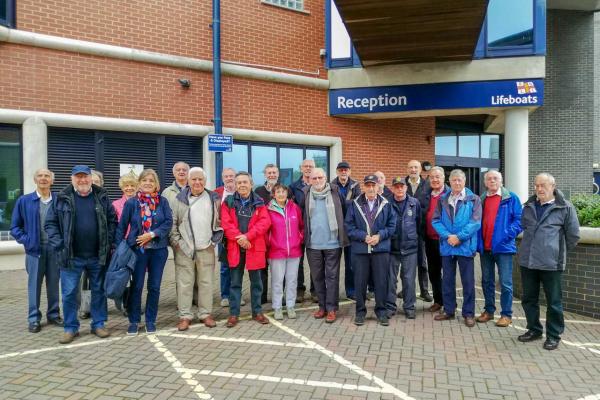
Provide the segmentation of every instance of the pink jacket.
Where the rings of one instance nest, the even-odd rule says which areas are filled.
[[[274,259],[294,258],[301,257],[302,253],[301,245],[303,241],[304,231],[304,226],[301,209],[292,200],[288,200],[285,207],[285,212],[272,200],[268,206],[268,211],[271,222],[271,227],[268,236],[268,241],[269,245],[267,259]]]
[[[118,221],[120,221],[123,210],[125,203],[128,199],[124,194],[120,199],[113,201],[113,203],[112,204],[116,212]]]

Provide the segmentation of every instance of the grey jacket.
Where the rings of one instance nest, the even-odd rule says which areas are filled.
[[[561,271],[565,270],[567,251],[575,247],[579,239],[579,224],[575,208],[569,201],[565,200],[561,191],[555,190],[555,201],[542,216],[538,222],[535,208],[536,196],[531,196],[524,206],[521,221],[523,236],[518,253],[518,259],[521,266],[536,270]]]
[[[189,212],[189,202],[188,198],[190,190],[187,186],[177,195],[175,201],[171,204],[173,216],[173,223],[169,237],[171,246],[175,249],[178,248],[188,257],[192,259],[195,257],[195,243],[191,222],[191,218]],[[223,231],[220,220],[220,212],[221,200],[217,193],[205,189],[212,201],[212,233],[211,242],[215,245],[221,242],[223,237]]]
[[[338,187],[334,184],[330,184],[331,188],[331,192],[335,206],[335,210],[338,227],[338,238],[341,248],[348,246],[350,243],[344,227],[344,201],[339,191]],[[312,197],[309,194],[310,186],[306,186],[303,190],[304,202],[301,207],[303,211],[304,225],[304,243],[307,248],[311,248],[311,244],[310,240],[311,236],[311,229],[310,218],[308,214],[309,206]]]
[[[177,185],[176,181],[172,181],[174,182],[169,186],[163,190],[162,195],[163,196],[168,199],[169,206],[173,209],[176,202],[176,198],[179,193],[180,193],[182,189]]]

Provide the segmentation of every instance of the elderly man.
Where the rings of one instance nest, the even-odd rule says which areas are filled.
[[[49,210],[45,224],[49,244],[57,253],[57,262],[60,268],[60,276],[62,292],[64,320],[64,333],[59,342],[63,344],[72,342],[79,334],[79,322],[77,316],[77,295],[79,281],[84,270],[88,275],[91,291],[91,332],[101,338],[109,337],[110,333],[104,326],[107,316],[107,305],[103,286],[105,267],[109,259],[117,222],[116,214],[105,189],[92,184],[91,169],[85,165],[78,165],[72,168],[71,179],[72,183],[57,195],[56,201]]]
[[[398,275],[399,269],[404,293],[403,300],[403,309],[407,319],[415,319],[416,315],[415,309],[416,295],[415,281],[417,270],[419,235],[421,224],[421,211],[419,201],[407,194],[407,183],[405,177],[395,177],[392,181],[393,200],[391,204],[395,211],[396,221],[396,228],[391,240],[391,250],[387,300],[386,305],[389,317],[397,312],[396,297]]]
[[[300,166],[300,169],[302,174],[300,178],[289,186],[294,200],[303,210],[305,202],[305,196],[304,189],[311,185],[310,177],[312,172],[315,167],[315,162],[311,159],[305,159]],[[296,303],[302,303],[304,299],[306,288],[304,281],[305,277],[304,270],[304,259],[305,243],[302,248],[302,252],[303,254],[300,259],[299,264],[297,286],[297,292]],[[311,296],[315,301],[316,297],[314,293],[315,289],[311,278],[310,288]]]
[[[18,198],[12,216],[10,232],[17,242],[24,246],[26,255],[25,262],[28,275],[28,330],[32,333],[40,333],[42,313],[40,311],[40,300],[42,284],[45,278],[46,285],[47,305],[46,317],[49,325],[64,326],[59,313],[59,267],[56,263],[56,257],[54,251],[48,245],[48,235],[44,229],[44,225],[47,213],[56,197],[56,193],[52,193],[51,189],[54,179],[54,173],[47,169],[38,169],[34,174],[33,178],[36,185],[36,191]]]
[[[213,290],[213,275],[216,262],[214,248],[222,240],[223,231],[220,225],[220,211],[221,201],[218,194],[205,189],[206,175],[202,168],[194,167],[189,170],[188,184],[177,196],[173,204],[173,224],[170,235],[170,242],[175,252],[175,276],[178,289],[177,296],[177,301],[180,319],[177,327],[180,332],[188,329],[193,319],[193,314],[191,310],[194,287],[197,286],[198,310],[198,319],[210,328],[216,327],[216,323],[212,316]]]
[[[188,164],[182,161],[179,161],[173,165],[172,171],[175,179],[171,186],[168,187],[163,190],[162,195],[167,198],[170,206],[172,207],[176,197],[187,184],[188,182],[188,175],[190,168]]]
[[[421,162],[414,160],[410,160],[407,165],[408,176],[405,178],[408,184],[407,189],[407,194],[417,199],[421,207],[424,208],[426,200],[425,200],[427,193],[429,193],[431,189],[428,181],[421,177],[422,167]],[[420,292],[420,298],[426,302],[432,302],[433,299],[428,290],[428,271],[427,260],[425,251],[424,232],[419,232],[418,257],[418,277]]]
[[[350,164],[346,161],[342,161],[337,165],[336,172],[337,177],[330,182],[337,186],[342,196],[346,203],[350,202],[357,198],[361,193],[359,182],[356,181],[350,178],[351,174],[351,169]],[[344,247],[345,285],[345,290],[347,298],[354,300],[355,296],[354,279],[352,270],[351,255],[351,247],[349,246]]]
[[[351,244],[356,292],[356,312],[354,322],[356,326],[364,325],[367,310],[365,304],[368,280],[371,275],[373,279],[375,296],[375,313],[379,323],[383,326],[389,326],[389,317],[386,311],[386,301],[388,290],[388,279],[390,264],[389,258],[391,243],[391,238],[394,234],[396,225],[396,216],[394,211],[386,198],[378,194],[379,188],[378,177],[374,175],[367,175],[364,179],[364,193],[352,202],[346,215],[345,224]]]
[[[386,177],[384,173],[380,171],[376,171],[374,174],[378,179],[378,194],[384,197],[389,201],[393,198],[393,194],[391,190],[386,186]]]
[[[320,309],[313,314],[314,318],[321,319],[325,317],[327,323],[332,323],[337,319],[336,315],[339,305],[339,275],[341,251],[349,243],[344,228],[344,217],[343,202],[337,186],[329,184],[324,170],[316,167],[312,172],[310,178],[311,186],[304,187],[304,222],[305,230],[304,237],[307,257]]]
[[[443,275],[442,279],[444,312],[435,316],[436,322],[455,318],[456,300],[456,267],[457,263],[460,270],[461,281],[463,288],[463,298],[462,315],[466,326],[471,327],[475,326],[474,313],[475,303],[474,258],[477,248],[478,232],[481,226],[482,207],[480,198],[465,186],[466,177],[463,171],[455,168],[450,174],[451,191],[441,196],[433,216],[432,223],[440,238],[440,252],[442,259]]]
[[[543,286],[547,304],[546,319],[546,340],[542,348],[552,351],[558,347],[564,328],[561,281],[562,273],[565,269],[567,251],[575,247],[579,239],[579,224],[575,208],[556,187],[554,176],[547,173],[541,173],[535,177],[535,195],[529,198],[524,206],[521,221],[523,236],[518,255],[518,261],[521,267],[521,277],[523,288],[522,304],[527,320],[527,332],[517,338],[522,342],[528,342],[542,338],[543,329],[539,317],[539,300],[540,282]]]
[[[501,316],[495,325],[499,327],[508,327],[512,321],[512,307],[513,291],[512,272],[513,268],[512,259],[517,250],[515,241],[517,236],[521,231],[521,221],[522,208],[521,203],[517,195],[502,186],[502,174],[495,170],[489,170],[484,176],[484,183],[487,190],[481,197],[482,205],[482,226],[479,232],[478,249],[480,256],[482,275],[482,285],[485,302],[485,307],[483,312],[476,320],[482,324],[494,319],[494,314],[496,310],[495,301],[495,266],[497,266],[501,289],[500,301],[501,309]]]
[[[227,322],[227,327],[233,327],[237,324],[239,319],[242,284],[245,269],[247,269],[250,277],[251,293],[252,319],[262,324],[268,324],[269,320],[263,315],[261,301],[262,290],[261,271],[266,267],[266,236],[271,224],[267,209],[261,197],[252,191],[253,184],[252,177],[246,172],[238,172],[235,179],[236,185],[236,192],[226,198],[222,205],[221,212],[221,220],[227,242],[227,255],[231,276],[230,299],[230,316]]]

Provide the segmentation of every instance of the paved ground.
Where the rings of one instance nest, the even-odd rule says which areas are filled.
[[[127,321],[110,305],[108,326],[112,332],[112,338],[101,340],[90,334],[87,323],[82,323],[81,336],[72,345],[62,346],[57,343],[62,329],[45,326],[40,334],[29,334],[26,329],[26,276],[24,271],[0,272],[0,399],[11,399],[346,399],[600,399],[600,321],[569,314],[563,342],[558,350],[551,352],[542,349],[541,340],[530,344],[519,343],[515,338],[525,330],[521,304],[515,303],[515,324],[509,328],[498,328],[490,323],[469,329],[462,324],[462,320],[435,322],[423,303],[418,301],[417,320],[408,321],[402,316],[392,320],[389,327],[381,327],[371,318],[363,328],[352,325],[353,304],[348,302],[341,306],[341,318],[332,326],[313,319],[311,315],[314,305],[306,301],[296,320],[286,320],[262,326],[252,321],[243,321],[231,330],[223,325],[228,311],[217,306],[215,315],[220,321],[217,328],[209,329],[197,324],[182,335],[172,328],[177,323],[173,266],[169,261],[163,283],[157,335],[125,336]],[[478,289],[478,312],[482,306],[481,293]],[[249,312],[248,305],[241,310],[246,316]]]

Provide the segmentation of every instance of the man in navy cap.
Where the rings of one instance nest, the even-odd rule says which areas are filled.
[[[91,169],[85,165],[78,165],[72,168],[71,184],[58,194],[56,201],[48,212],[45,226],[49,243],[57,253],[57,262],[60,268],[60,273],[64,319],[64,333],[59,342],[65,344],[72,342],[79,334],[79,322],[77,316],[78,303],[77,299],[78,285],[83,270],[87,272],[91,289],[91,332],[101,338],[109,337],[110,333],[104,326],[107,316],[106,298],[102,283],[104,279],[104,268],[109,258],[117,221],[116,214],[105,189],[92,184]]]

